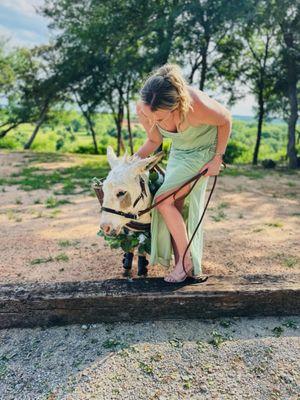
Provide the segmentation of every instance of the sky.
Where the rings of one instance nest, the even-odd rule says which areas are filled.
[[[48,20],[36,12],[36,7],[37,7],[43,4],[44,0],[0,0],[0,37],[10,38],[9,45],[11,46],[18,45],[30,47],[48,42],[50,36],[47,27]],[[253,116],[252,107],[254,103],[253,95],[246,95],[244,99],[236,103],[236,105],[230,108],[231,114],[238,115]],[[217,99],[226,106],[226,95],[223,96],[218,94]]]

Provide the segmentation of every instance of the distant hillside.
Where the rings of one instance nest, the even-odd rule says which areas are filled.
[[[234,114],[232,115],[235,120],[239,120],[247,122],[256,122],[256,119],[252,116],[236,115]],[[273,124],[286,124],[282,119],[278,118],[274,118],[267,122],[269,122]]]

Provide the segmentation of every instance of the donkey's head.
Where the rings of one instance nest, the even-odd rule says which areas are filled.
[[[146,208],[151,205],[152,197],[148,186],[149,174],[149,170],[162,158],[164,153],[160,152],[152,156],[142,159],[137,159],[127,155],[127,150],[122,157],[117,157],[112,147],[108,145],[107,150],[107,157],[111,170],[103,183],[103,207],[107,207],[116,211],[135,214],[139,211]],[[112,213],[108,211],[102,210],[100,220],[100,228],[105,234],[116,235],[120,233],[123,226],[130,222],[130,218],[125,217],[121,215]],[[149,212],[140,217],[139,221],[145,223],[149,223],[151,219]],[[144,192],[143,189],[143,184],[142,179],[144,182]]]

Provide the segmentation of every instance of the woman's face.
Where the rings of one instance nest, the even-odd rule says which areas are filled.
[[[156,111],[151,111],[150,106],[144,103],[142,103],[141,108],[141,110],[146,117],[148,118],[151,123],[157,123],[162,122],[166,120],[170,117],[174,110],[173,111],[169,110],[159,109]]]

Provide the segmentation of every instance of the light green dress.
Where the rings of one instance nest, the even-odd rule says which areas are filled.
[[[191,126],[183,131],[174,133],[161,128],[157,123],[157,126],[163,137],[170,138],[172,140],[164,181],[155,194],[152,205],[157,196],[169,190],[177,188],[196,174],[201,168],[205,164],[212,159],[216,151],[217,139],[217,126],[202,124],[196,127]],[[151,211],[151,252],[149,262],[149,266],[159,264],[168,268],[171,264],[173,249],[171,239],[171,235],[163,218],[155,206]],[[187,197],[185,197],[185,205],[188,204],[188,212],[183,217],[187,227],[188,238],[190,239],[201,217],[205,204],[205,194],[209,178],[210,177],[200,177],[197,183]],[[194,275],[198,275],[202,273],[202,268],[201,264],[203,251],[203,220],[195,235],[189,248],[192,258]]]

